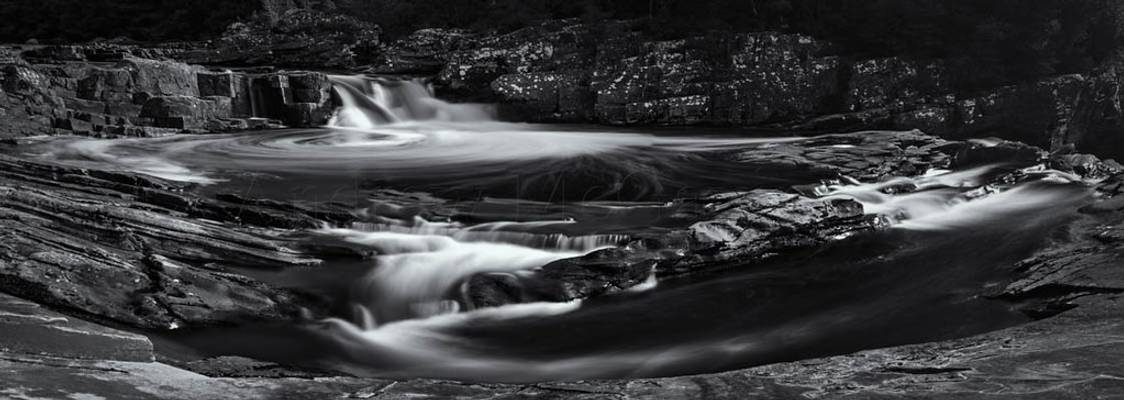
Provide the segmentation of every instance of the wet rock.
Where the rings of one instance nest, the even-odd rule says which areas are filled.
[[[244,78],[248,89],[234,98],[234,103],[250,105],[249,114],[238,116],[265,117],[277,119],[290,126],[321,126],[326,124],[335,110],[335,105],[330,96],[331,84],[326,75],[320,73],[290,72],[255,75],[246,75]]]
[[[977,141],[961,148],[954,157],[950,167],[960,169],[978,166],[999,164],[1030,165],[1043,161],[1047,154],[1039,148],[1016,142],[1000,140],[996,141],[984,140],[986,141]]]
[[[1073,172],[1081,176],[1093,179],[1106,179],[1110,177],[1124,172],[1124,168],[1114,161],[1108,162],[1104,162],[1094,155],[1086,154],[1065,154],[1063,155],[1051,155],[1049,161],[1049,166],[1062,171]]]
[[[154,359],[152,343],[145,336],[109,328],[84,321],[49,310],[42,306],[16,297],[0,294],[0,337],[0,341],[5,352],[33,355],[45,354],[56,357],[91,360],[110,360],[148,362]]]
[[[528,274],[516,274],[496,273],[475,275],[465,283],[466,303],[472,308],[493,307],[508,304],[546,301],[551,302],[561,302],[598,296],[625,291],[648,280],[653,275],[658,260],[649,253],[629,248],[612,248],[593,252],[584,256],[552,262]]]
[[[308,215],[334,216],[339,221],[346,220],[347,211],[328,207],[202,199],[181,193],[176,185],[137,175],[66,168],[5,158],[0,176],[0,238],[0,290],[59,308],[152,330],[226,323],[233,321],[296,318],[303,309],[321,309],[316,300],[225,271],[226,266],[257,267],[307,267],[318,262],[286,247],[283,228],[320,226],[321,221]],[[260,224],[254,229],[243,224]]]
[[[238,377],[255,378],[312,378],[334,376],[323,372],[295,369],[272,363],[236,356],[221,356],[186,363],[183,367],[191,371],[211,377],[234,378]]]
[[[685,234],[690,240],[689,253],[683,258],[659,267],[657,271],[662,276],[694,272],[701,270],[751,264],[772,256],[802,248],[812,248],[860,233],[879,229],[884,226],[877,216],[865,215],[861,204],[852,200],[820,200],[787,193],[756,190],[743,193],[726,193],[696,200],[702,204],[704,218],[687,228]]]

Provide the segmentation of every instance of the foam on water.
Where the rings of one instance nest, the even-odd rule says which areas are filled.
[[[363,318],[364,325],[376,326],[382,322],[456,312],[460,308],[448,297],[458,283],[475,274],[486,272],[509,272],[526,270],[543,266],[553,261],[578,256],[595,249],[591,245],[582,251],[566,250],[562,245],[550,250],[527,247],[503,242],[463,241],[454,238],[460,230],[423,233],[419,231],[369,231],[339,228],[326,228],[316,232],[377,253],[370,272],[354,285],[352,299]]]
[[[396,221],[376,222],[364,222],[353,224],[354,229],[372,232],[389,232],[414,235],[431,235],[449,237],[462,242],[472,243],[479,242],[504,243],[533,248],[568,251],[589,251],[615,245],[628,238],[628,235],[616,234],[571,236],[559,233],[536,233],[529,230],[539,230],[555,226],[576,224],[574,220],[514,222],[504,221],[486,223],[468,226],[454,222],[445,223],[428,221],[416,216],[411,224],[404,225]]]
[[[510,305],[458,314],[443,315],[425,319],[395,322],[374,330],[364,330],[349,322],[341,320],[329,320],[329,333],[347,353],[347,360],[340,360],[358,366],[376,364],[390,367],[376,372],[380,376],[464,377],[467,370],[476,378],[491,381],[524,382],[563,379],[579,379],[626,374],[644,375],[646,370],[688,359],[715,349],[711,346],[690,346],[652,351],[611,353],[597,356],[575,357],[533,362],[515,357],[506,357],[500,352],[473,351],[471,345],[461,338],[444,332],[461,326],[485,322],[491,323],[524,318],[543,318],[556,316],[571,312],[580,307],[580,301],[566,303],[537,303]],[[370,374],[371,370],[359,367],[352,371],[359,375]],[[742,349],[745,344],[727,350],[736,351]]]
[[[1080,178],[1074,175],[1037,166],[1016,172],[1025,178],[1015,183],[1004,185],[986,185],[997,166],[984,166],[961,171],[933,170],[922,176],[913,178],[899,177],[875,183],[860,183],[852,180],[850,184],[837,184],[821,186],[816,193],[826,198],[850,198],[862,203],[865,213],[881,215],[898,229],[922,230],[947,230],[966,227],[990,220],[1000,220],[1053,203],[1065,203],[1081,197],[1073,184],[1080,182]]]
[[[52,139],[41,144],[48,149],[39,154],[58,161],[82,162],[90,166],[138,172],[172,180],[205,184],[220,182],[222,173],[278,173],[325,176],[337,176],[344,172],[361,173],[365,177],[412,178],[449,181],[466,180],[476,176],[493,176],[511,173],[512,164],[538,161],[555,162],[583,156],[600,157],[627,152],[703,153],[800,139],[790,138],[730,138],[670,137],[647,134],[577,129],[495,121],[488,106],[476,104],[452,104],[435,98],[426,85],[416,80],[399,80],[353,76],[334,76],[335,93],[342,106],[324,129],[286,130],[237,134],[187,135],[159,138],[105,140],[78,138]],[[557,167],[543,163],[541,168],[552,169]]]

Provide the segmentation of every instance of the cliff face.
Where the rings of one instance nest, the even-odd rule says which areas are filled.
[[[594,123],[617,125],[712,125],[757,126],[814,131],[832,131],[866,129],[920,129],[948,138],[995,136],[1063,151],[1074,147],[1084,151],[1120,158],[1122,116],[1119,71],[1111,62],[1079,73],[1043,76],[993,87],[965,88],[954,79],[955,60],[890,57],[863,59],[827,41],[800,34],[712,32],[673,40],[655,40],[627,21],[593,25],[571,20],[556,21],[502,35],[476,35],[462,31],[426,29],[385,47],[381,59],[367,71],[381,73],[433,73],[440,92],[448,97],[499,102],[505,118],[528,121]]]
[[[269,73],[237,73],[224,70],[211,70],[174,61],[143,58],[139,56],[156,57],[151,52],[103,49],[73,46],[43,48],[0,60],[0,107],[5,117],[0,119],[0,139],[38,135],[82,135],[102,137],[142,137],[167,135],[183,132],[209,132],[259,128],[279,123],[291,126],[318,126],[324,124],[335,108],[330,98],[330,83],[324,74],[301,72]]]

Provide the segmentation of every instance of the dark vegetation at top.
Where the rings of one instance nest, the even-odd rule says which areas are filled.
[[[75,42],[99,39],[109,40],[121,38],[147,42],[209,39],[218,35],[232,22],[252,15],[260,6],[260,2],[253,0],[11,0],[0,2],[0,41],[20,43],[33,39],[42,42]]]
[[[1087,70],[1115,52],[1120,24],[1115,0],[649,0],[335,0],[340,12],[379,24],[388,38],[402,37],[416,29],[432,27],[459,28],[498,32],[509,31],[557,18],[580,18],[594,22],[605,18],[645,20],[648,33],[657,38],[675,38],[707,30],[761,31],[766,30],[804,33],[839,44],[842,53],[856,57],[901,56],[924,59],[935,58],[948,60],[952,71],[960,71],[959,84],[970,87]],[[261,0],[82,0],[19,0],[0,3],[0,14],[6,18],[0,29],[0,41],[19,42],[34,38],[40,41],[83,41],[98,38],[110,39],[123,36],[142,41],[196,40],[214,37],[233,21],[246,20],[261,6]]]
[[[761,31],[768,30],[804,33],[839,44],[844,53],[858,57],[901,56],[924,59],[937,58],[949,60],[952,71],[965,71],[960,83],[968,87],[1040,76],[1088,70],[1113,52],[1119,29],[1114,0],[695,0],[352,0],[340,3],[354,15],[380,24],[388,36],[400,36],[422,27],[450,27],[480,30],[509,31],[551,18],[615,19],[640,19],[647,22],[647,30],[655,37],[676,38],[705,30]]]

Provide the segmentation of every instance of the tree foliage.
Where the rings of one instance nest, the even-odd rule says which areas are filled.
[[[350,15],[379,24],[391,39],[421,28],[447,27],[504,32],[558,18],[609,19],[639,19],[647,22],[647,31],[655,38],[674,38],[709,30],[757,31],[768,30],[804,33],[839,44],[843,55],[858,57],[898,56],[947,59],[963,86],[974,86],[1084,70],[1117,51],[1119,16],[1124,7],[1116,0],[622,0],[334,0]],[[260,0],[156,0],[134,1],[104,0],[15,0],[0,3],[0,15],[8,16],[0,27],[0,41],[21,42],[33,37],[42,41],[76,41],[124,36],[141,41],[191,40],[213,38],[233,21],[248,19],[260,6]]]
[[[155,0],[133,1],[105,0],[15,0],[0,3],[0,15],[5,16],[4,23],[0,25],[0,42],[21,42],[31,39],[64,42],[85,41],[98,38],[109,39],[123,37],[139,41],[159,41],[209,39],[221,32],[232,22],[251,16],[260,5],[258,1],[250,0]]]
[[[758,31],[769,30],[804,33],[839,44],[847,55],[858,57],[904,56],[914,58],[937,58],[949,60],[962,85],[974,86],[1084,70],[1114,52],[1118,37],[1118,0],[697,0],[336,0],[358,17],[378,22],[389,36],[401,36],[421,27],[451,27],[503,32],[555,18],[617,19],[641,19],[648,22],[648,30],[655,38],[673,38],[708,30]]]

